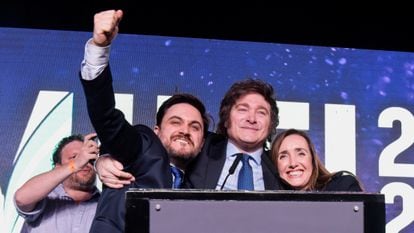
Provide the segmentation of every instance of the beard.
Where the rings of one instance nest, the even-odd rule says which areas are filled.
[[[95,185],[96,181],[96,174],[92,169],[88,174],[84,175],[79,172],[72,174],[67,180],[67,184],[72,188],[76,190],[83,191],[89,191],[93,189]]]
[[[197,154],[198,153],[195,148],[194,142],[192,140],[189,135],[180,134],[178,135],[172,136],[168,144],[164,145],[170,157],[178,160],[185,161],[189,161],[193,159]],[[181,144],[176,142],[178,140],[182,140],[187,142],[188,144],[187,146],[183,146],[183,147],[175,145],[176,144]]]
[[[186,152],[179,151],[173,148],[169,147],[166,148],[166,149],[168,153],[170,160],[180,164],[185,165],[187,164],[197,156],[198,152],[194,151]]]

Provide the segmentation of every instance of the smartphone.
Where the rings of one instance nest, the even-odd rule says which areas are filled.
[[[96,135],[95,137],[92,137],[91,140],[94,140],[97,144],[99,147],[101,144],[99,139]],[[95,165],[94,164],[96,160],[97,159],[93,159],[89,160],[89,162],[91,165]],[[99,157],[99,154],[98,155]]]

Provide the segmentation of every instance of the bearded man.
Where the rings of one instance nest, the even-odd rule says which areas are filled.
[[[57,145],[53,155],[53,164],[54,168],[50,171],[38,175],[30,179],[19,188],[15,193],[14,199],[16,208],[18,212],[25,220],[23,227],[21,232],[59,232],[66,233],[73,232],[75,228],[77,232],[89,232],[96,210],[97,203],[100,196],[99,190],[95,187],[96,175],[93,167],[89,161],[96,159],[99,152],[99,148],[96,142],[91,139],[97,136],[93,133],[85,136],[79,135],[74,135],[63,138]]]
[[[97,133],[102,145],[110,155],[122,164],[125,172],[130,172],[136,180],[120,189],[104,188],[97,207],[97,211],[90,232],[95,233],[119,233],[124,232],[126,211],[125,206],[125,192],[130,188],[182,188],[186,166],[194,159],[201,150],[207,134],[209,122],[204,105],[198,98],[189,94],[175,94],[161,105],[157,113],[155,127],[152,129],[144,125],[131,125],[125,118],[122,112],[115,108],[115,101],[109,62],[109,52],[111,43],[118,33],[118,25],[122,18],[123,11],[110,10],[97,13],[94,18],[94,26],[93,37],[85,44],[85,54],[81,66],[81,81],[85,94],[89,116],[91,122]]]

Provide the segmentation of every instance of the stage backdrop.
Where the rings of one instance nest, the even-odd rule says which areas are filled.
[[[199,96],[217,122],[218,110],[221,98],[233,82],[247,78],[259,78],[271,83],[276,90],[278,103],[281,113],[279,130],[293,127],[308,131],[315,143],[322,159],[331,171],[347,169],[359,176],[368,192],[382,192],[386,198],[387,232],[414,232],[414,116],[414,53],[282,44],[134,35],[120,34],[113,45],[111,53],[111,63],[118,106],[124,111],[131,122],[153,126],[158,101],[176,92],[188,92]],[[3,232],[18,232],[22,223],[15,211],[12,197],[17,187],[34,175],[51,169],[50,156],[55,144],[63,137],[73,133],[88,133],[93,131],[86,111],[85,100],[78,75],[84,49],[84,44],[92,34],[84,32],[0,28],[0,151],[0,183],[1,187],[0,204],[0,225]]]

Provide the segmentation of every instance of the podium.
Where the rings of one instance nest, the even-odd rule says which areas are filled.
[[[260,233],[343,233],[385,233],[385,207],[384,194],[344,192],[309,192],[287,191],[226,191],[204,190],[176,190],[154,189],[132,189],[126,192],[126,233]]]

